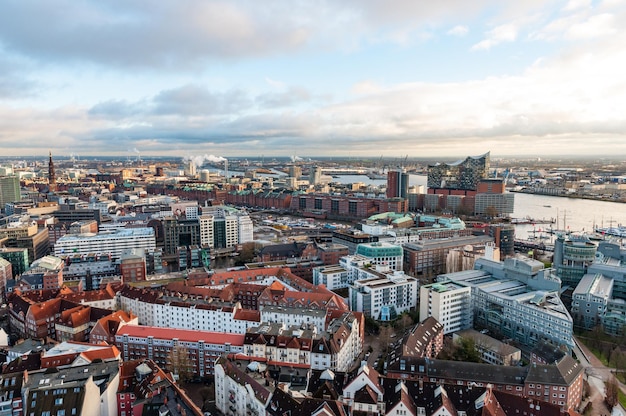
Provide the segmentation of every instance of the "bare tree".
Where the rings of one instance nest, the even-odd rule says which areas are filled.
[[[189,380],[192,376],[194,367],[189,355],[189,351],[184,347],[177,345],[172,348],[167,357],[167,369],[180,379],[178,380],[184,381]]]
[[[617,405],[619,401],[618,397],[619,393],[619,388],[618,383],[615,377],[611,376],[607,381],[605,387],[605,401],[607,405],[611,410]]]

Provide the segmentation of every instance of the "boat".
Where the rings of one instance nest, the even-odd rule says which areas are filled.
[[[551,208],[551,205],[543,205],[543,207],[550,208]]]
[[[618,237],[622,238],[626,237],[626,226],[619,225],[616,227],[597,228],[593,231],[602,235],[609,235]]]

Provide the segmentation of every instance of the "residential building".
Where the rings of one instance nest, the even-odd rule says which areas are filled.
[[[12,268],[12,264],[8,261],[1,257],[0,258],[0,296],[4,301],[7,283],[7,280],[13,278]]]
[[[444,338],[444,326],[433,317],[429,317],[410,328],[398,342],[394,342],[391,350],[389,353],[389,362],[392,362],[403,357],[418,357],[435,358],[443,348]]]
[[[417,305],[418,283],[416,279],[398,271],[393,271],[383,266],[377,266],[375,270],[366,268],[359,269],[359,278],[349,288],[349,301],[351,310],[361,312],[366,316],[383,321],[391,320],[406,311],[415,310]]]
[[[147,358],[152,360],[158,365],[171,371],[175,370],[168,361],[173,349],[180,348],[183,354],[187,354],[191,366],[190,371],[196,376],[202,377],[214,374],[214,364],[218,357],[225,353],[243,353],[244,334],[224,333],[143,326],[131,325],[125,325],[117,330],[115,337],[115,345],[121,350],[124,361]]]
[[[166,372],[153,361],[148,359],[140,359],[120,363],[120,380],[117,395],[117,416],[130,416],[138,414],[164,414],[174,416],[199,416],[203,414],[201,410],[189,397],[174,379],[170,373]]]
[[[216,406],[222,414],[229,415],[240,415],[260,416],[266,414],[265,409],[268,404],[273,388],[267,385],[265,376],[261,375],[259,371],[252,371],[248,368],[249,364],[244,368],[238,366],[241,362],[236,363],[226,358],[226,356],[221,356],[215,363],[215,401]],[[261,367],[267,368],[265,364],[256,364]]]
[[[480,355],[483,362],[495,365],[503,366],[518,365],[521,361],[522,357],[520,349],[508,344],[502,342],[481,332],[471,329],[466,329],[453,333],[453,339],[456,343],[463,339],[467,339],[472,341],[476,350]]]

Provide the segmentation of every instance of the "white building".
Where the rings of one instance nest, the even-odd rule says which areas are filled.
[[[392,271],[382,266],[377,266],[376,270],[365,268],[359,269],[359,278],[349,287],[349,302],[351,310],[360,312],[375,319],[386,321],[392,319],[406,311],[413,310],[417,307],[418,280],[399,271]]]
[[[124,250],[133,249],[142,249],[150,252],[154,252],[156,248],[156,244],[154,228],[129,228],[96,233],[71,234],[67,234],[58,239],[54,246],[55,256],[61,256],[73,254],[105,254],[110,253],[113,259],[119,259]]]
[[[216,362],[214,371],[215,395],[215,405],[224,415],[266,415],[265,409],[268,404],[271,394],[268,387],[265,386],[265,379],[262,375],[248,369],[242,369],[224,357],[220,357]],[[264,367],[266,364],[257,364]]]
[[[472,328],[473,318],[472,320],[471,287],[461,286],[451,282],[445,283],[436,283],[420,287],[420,322],[431,316],[444,325],[444,334],[452,333],[460,330]]]
[[[254,240],[253,233],[253,225],[252,221],[248,215],[231,208],[224,207],[220,207],[204,213],[199,217],[200,227],[200,233],[201,245],[207,245],[213,248],[228,248]]]
[[[347,287],[352,283],[349,279],[349,273],[345,268],[337,265],[332,265],[328,266],[324,266],[313,268],[313,284],[318,285],[323,284],[330,290],[334,290]]]
[[[371,264],[389,266],[392,270],[403,271],[403,250],[402,246],[385,242],[379,242],[365,243],[357,245],[356,252],[357,255],[361,255],[369,259]]]

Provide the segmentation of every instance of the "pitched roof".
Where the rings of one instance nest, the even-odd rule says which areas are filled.
[[[125,325],[118,331],[117,336],[119,337],[127,335],[129,337],[145,338],[151,336],[158,339],[177,339],[181,341],[192,342],[197,342],[202,340],[206,343],[221,344],[229,343],[232,345],[243,345],[244,338],[244,334],[240,334],[192,330],[133,325]]]

